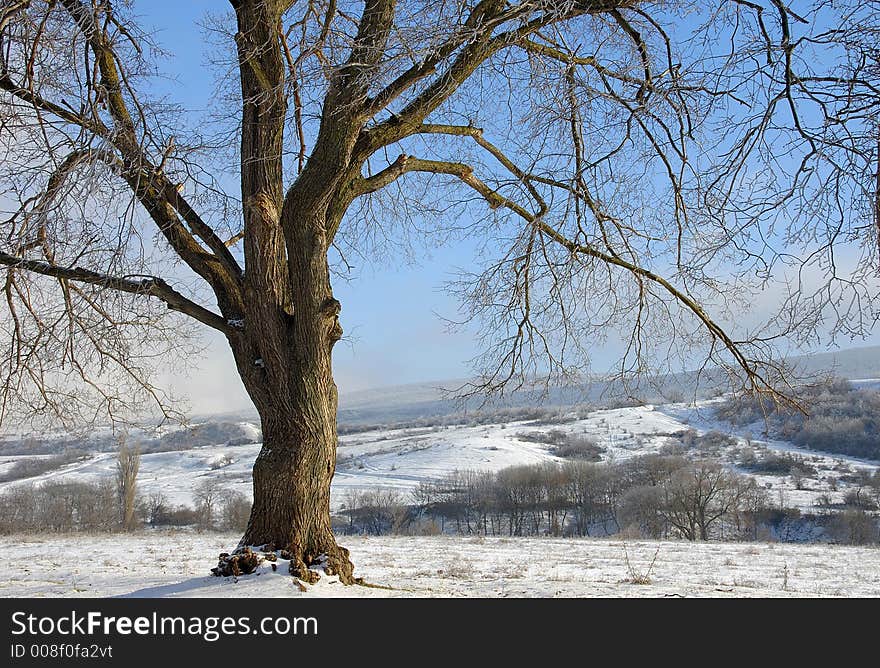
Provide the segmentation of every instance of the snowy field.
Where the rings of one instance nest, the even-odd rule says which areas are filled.
[[[381,587],[345,586],[326,577],[303,592],[291,576],[265,569],[239,579],[208,576],[218,553],[234,546],[239,536],[159,531],[120,536],[4,537],[0,566],[7,575],[0,584],[1,597],[494,597],[880,597],[880,548],[770,543],[700,543],[586,539],[411,537],[344,537],[341,542],[351,549],[357,575]]]
[[[4,536],[0,558],[10,578],[0,583],[0,596],[67,597],[85,596],[212,597],[342,596],[497,597],[855,596],[880,597],[880,548],[772,543],[699,543],[606,539],[427,537],[343,537],[341,542],[351,549],[357,576],[386,588],[346,587],[327,578],[302,593],[292,577],[268,571],[234,580],[207,577],[218,553],[235,547],[239,535],[170,531],[145,531],[134,535]],[[712,419],[711,401],[695,406],[680,404],[597,410],[577,419],[572,415],[559,424],[516,423],[375,430],[340,437],[332,504],[339,508],[348,490],[393,489],[405,495],[422,481],[434,480],[457,469],[498,470],[512,465],[564,461],[552,455],[552,446],[528,440],[528,433],[556,430],[593,437],[604,449],[604,461],[617,461],[661,450],[685,429],[730,431]],[[192,503],[192,488],[211,477],[250,496],[252,465],[261,445],[208,445],[187,450],[143,455],[138,482],[140,494],[163,492],[172,503]],[[747,428],[735,431],[736,444],[718,454],[728,466],[735,466],[735,449],[746,443],[773,451],[795,451],[806,458],[818,473],[797,488],[790,476],[755,475],[756,479],[771,492],[771,502],[811,511],[821,495],[841,501],[849,486],[845,479],[858,469],[876,469],[876,463],[796,449],[790,442],[757,439]],[[91,458],[27,480],[0,484],[0,492],[8,486],[58,480],[95,481],[115,474],[115,455],[95,452]],[[1,457],[1,474],[19,457]],[[648,584],[634,584],[644,575]]]
[[[663,446],[675,442],[674,435],[690,428],[700,433],[715,429],[728,433],[730,427],[711,420],[712,401],[696,405],[677,404],[597,410],[578,420],[573,417],[559,424],[536,424],[532,422],[514,422],[473,426],[442,426],[414,429],[377,429],[340,437],[337,470],[332,487],[332,504],[337,509],[344,503],[347,490],[393,489],[405,497],[422,481],[435,480],[455,470],[497,470],[514,465],[564,461],[552,454],[552,446],[520,438],[530,433],[557,430],[593,438],[606,449],[601,458],[606,461],[622,461],[630,457],[659,451]],[[261,445],[211,445],[184,450],[143,455],[138,480],[139,493],[145,496],[160,491],[174,504],[191,504],[193,489],[204,480],[214,478],[222,480],[223,487],[251,496],[251,468]],[[790,476],[754,475],[767,490],[774,505],[796,507],[811,513],[820,497],[827,496],[832,502],[841,503],[850,484],[845,481],[856,469],[876,470],[878,464],[840,455],[828,455],[799,449],[785,441],[763,440],[754,436],[759,430],[737,429],[735,448],[749,443],[773,451],[797,451],[818,471],[815,477],[801,482],[800,490]],[[114,477],[116,462],[113,453],[93,453],[92,458],[25,480],[0,484],[0,493],[10,485],[39,484],[49,480],[90,481]],[[0,474],[7,470],[18,457],[0,457]],[[731,448],[718,457],[729,466],[735,464]]]

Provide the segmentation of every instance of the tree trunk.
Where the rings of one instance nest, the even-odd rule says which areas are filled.
[[[319,217],[304,217],[285,211],[284,229],[294,236],[288,247],[297,251],[287,259],[290,289],[286,298],[272,305],[253,299],[246,319],[244,343],[233,347],[240,373],[261,417],[264,443],[253,469],[253,504],[250,519],[239,547],[262,546],[291,552],[291,573],[309,582],[318,578],[308,567],[321,564],[327,574],[336,575],[346,584],[354,582],[348,550],[338,546],[330,526],[330,488],[336,462],[337,432],[337,390],[332,375],[332,349],[343,333],[338,320],[340,303],[331,295],[324,220]]]
[[[344,583],[351,584],[353,567],[347,550],[337,545],[330,523],[330,486],[335,467],[336,453],[335,421],[328,426],[323,418],[332,404],[332,414],[335,418],[335,389],[332,396],[316,396],[289,414],[280,410],[277,416],[263,418],[263,446],[254,465],[253,478],[254,501],[249,522],[240,546],[266,546],[270,549],[282,549],[291,552],[291,573],[305,580],[313,581],[317,578],[307,567],[321,564],[328,575],[337,574]]]

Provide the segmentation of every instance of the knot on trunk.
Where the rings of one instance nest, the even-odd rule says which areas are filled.
[[[329,337],[332,344],[342,338],[343,330],[337,319],[332,325],[329,332]]]
[[[341,304],[336,298],[330,297],[325,299],[321,306],[320,313],[326,317],[337,317],[341,310]]]
[[[330,297],[325,300],[322,304],[320,310],[321,315],[331,321],[330,327],[328,332],[328,336],[331,346],[342,337],[343,331],[338,319],[338,315],[341,310],[341,303],[334,298]]]

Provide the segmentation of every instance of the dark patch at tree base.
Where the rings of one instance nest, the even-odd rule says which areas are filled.
[[[309,555],[304,558],[300,553],[285,549],[274,551],[274,544],[267,544],[255,551],[248,547],[238,548],[232,553],[220,553],[218,561],[218,565],[210,570],[213,575],[219,577],[236,577],[254,573],[262,562],[270,562],[272,572],[277,572],[279,560],[288,561],[288,571],[297,581],[312,584],[318,582],[321,576],[320,572],[311,569],[311,566],[320,566],[325,574],[329,576],[336,575],[343,584],[362,584],[362,578],[354,578],[352,574],[354,568],[349,558],[349,550],[335,545],[330,551],[316,556]]]
[[[320,579],[320,573],[311,569],[310,566],[320,566],[326,575],[331,576],[336,575],[343,584],[355,584],[353,573],[354,568],[349,558],[349,550],[338,546],[334,542],[333,546],[325,552],[319,555],[304,555],[282,551],[282,559],[285,552],[290,555],[289,572],[296,577],[305,582],[313,584]]]
[[[212,574],[219,577],[232,576],[237,577],[241,575],[253,573],[257,568],[264,558],[251,550],[250,548],[244,548],[240,550],[236,550],[233,554],[223,553],[219,554],[218,566],[211,569]]]

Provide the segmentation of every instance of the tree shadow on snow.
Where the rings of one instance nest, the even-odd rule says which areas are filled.
[[[207,596],[211,596],[211,591],[216,596],[216,591],[217,578],[210,576],[201,576],[180,582],[143,588],[128,593],[116,595],[112,598],[154,598],[173,597],[191,591],[205,588]]]

